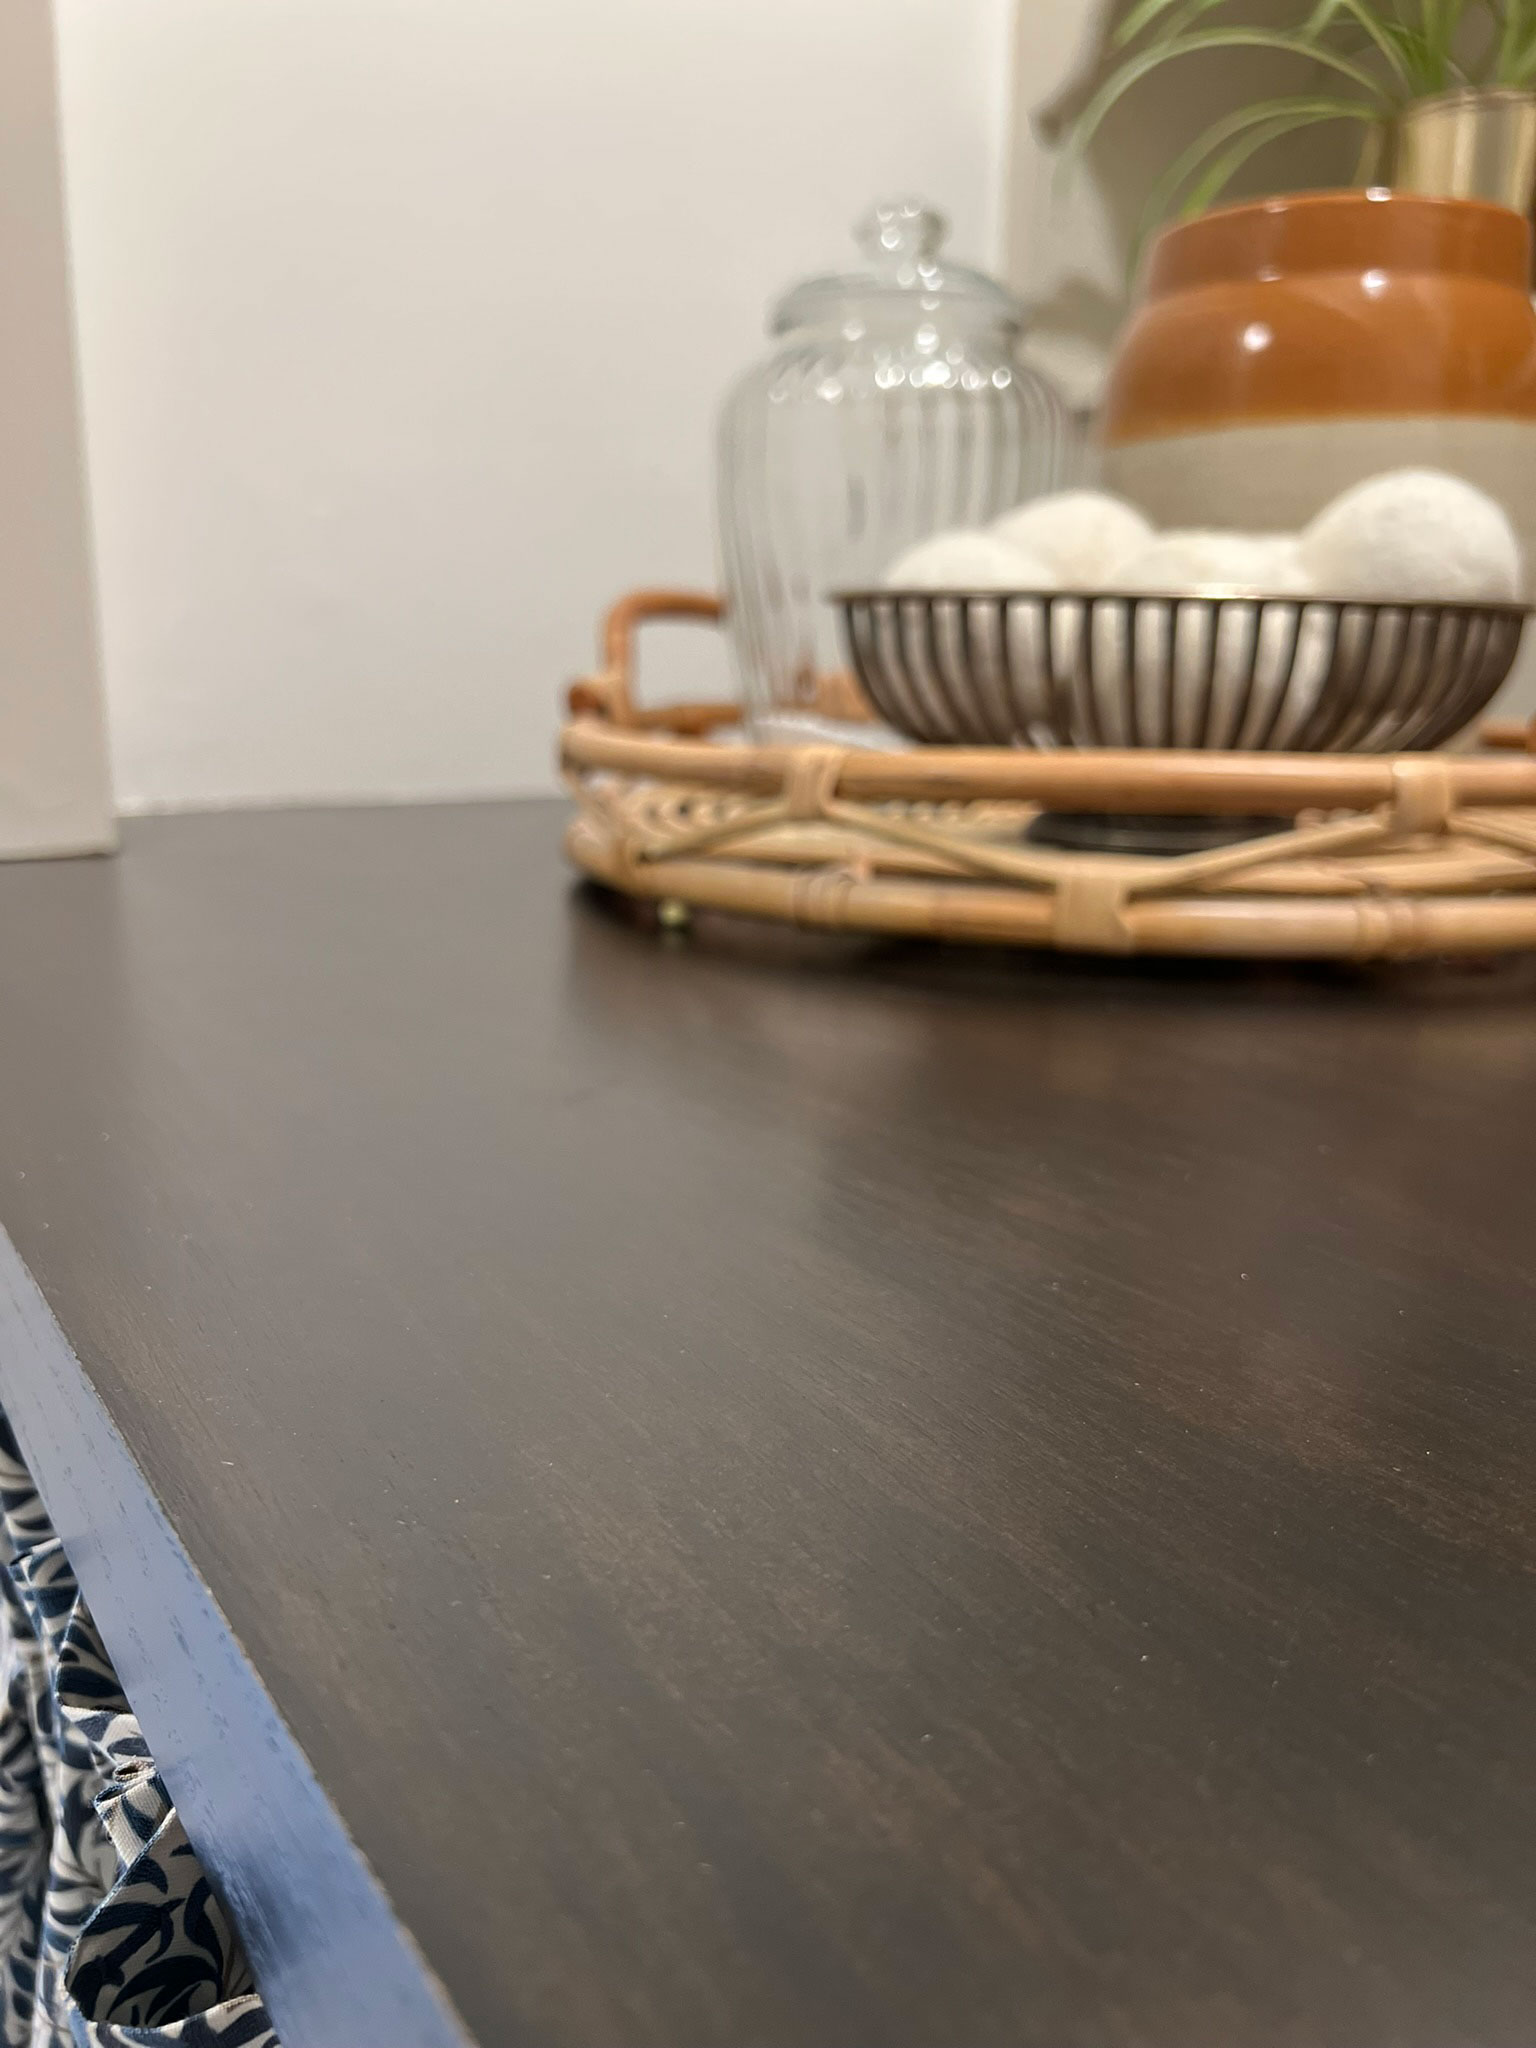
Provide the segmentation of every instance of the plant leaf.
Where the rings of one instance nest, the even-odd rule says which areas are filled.
[[[1442,63],[1423,34],[1409,25],[1395,22],[1383,25],[1401,54],[1408,71],[1413,96],[1421,96],[1439,91],[1448,83]]]
[[[1386,156],[1388,133],[1387,125],[1380,121],[1373,121],[1364,134],[1352,181],[1356,185],[1364,187],[1376,186],[1385,182],[1383,167]]]
[[[1367,107],[1348,103],[1341,112],[1337,107],[1324,112],[1299,112],[1288,117],[1277,117],[1264,131],[1242,137],[1209,168],[1203,178],[1186,193],[1182,213],[1187,216],[1202,211],[1218,196],[1245,161],[1260,149],[1285,134],[1306,126],[1344,118],[1370,121],[1376,118]]]
[[[1067,150],[1071,159],[1079,159],[1113,107],[1140,80],[1162,64],[1203,49],[1254,47],[1271,49],[1321,63],[1355,82],[1385,112],[1395,103],[1374,75],[1335,51],[1313,44],[1299,34],[1250,28],[1194,31],[1162,42],[1127,59],[1093,97],[1074,126]]]
[[[1420,29],[1425,52],[1424,91],[1435,92],[1459,82],[1465,82],[1465,74],[1455,55],[1456,38],[1466,20],[1482,0],[1421,0]]]
[[[1394,75],[1393,92],[1401,105],[1442,90],[1452,81],[1451,73],[1459,74],[1459,67],[1447,63],[1432,52],[1420,31],[1395,20],[1377,18],[1376,29],[1390,46],[1396,61],[1390,65]],[[1363,33],[1353,19],[1336,17],[1330,26],[1339,39],[1333,46],[1352,57],[1367,58],[1384,55],[1378,37]]]
[[[1138,256],[1152,230],[1166,216],[1184,185],[1198,172],[1215,150],[1256,128],[1274,129],[1264,140],[1275,139],[1292,128],[1333,120],[1374,120],[1373,110],[1362,102],[1316,95],[1298,95],[1272,99],[1237,111],[1213,123],[1171,163],[1152,188],[1141,216],[1133,249]],[[1239,158],[1227,173],[1225,183],[1246,158]],[[1222,188],[1218,185],[1204,203]]]
[[[1414,82],[1404,62],[1402,47],[1392,31],[1399,25],[1384,21],[1367,0],[1319,0],[1319,3],[1303,25],[1300,33],[1307,38],[1320,37],[1342,11],[1350,15],[1383,55],[1406,93],[1412,93]]]
[[[1125,48],[1158,18],[1178,8],[1178,19],[1165,25],[1161,33],[1166,37],[1180,32],[1198,15],[1225,4],[1228,0],[1137,0],[1137,4],[1133,6],[1115,30],[1110,40],[1110,49]]]
[[[1506,82],[1511,67],[1514,63],[1521,44],[1523,24],[1518,0],[1507,0],[1502,6],[1495,0],[1490,10],[1499,31],[1492,73],[1495,82]]]
[[[1517,43],[1506,57],[1502,44],[1496,83],[1519,86],[1529,84],[1536,69],[1536,25],[1529,22],[1524,24],[1525,36],[1523,43]]]

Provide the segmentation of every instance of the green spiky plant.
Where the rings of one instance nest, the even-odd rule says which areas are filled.
[[[1269,144],[1299,129],[1331,122],[1353,122],[1363,129],[1362,173],[1371,175],[1393,122],[1412,102],[1466,86],[1529,89],[1536,85],[1536,0],[1319,0],[1293,29],[1195,25],[1230,4],[1230,0],[1136,0],[1111,41],[1124,56],[1081,113],[1073,133],[1070,156],[1079,159],[1114,106],[1149,73],[1170,61],[1205,50],[1251,48],[1272,50],[1309,62],[1328,76],[1321,87],[1251,104],[1214,122],[1169,165],[1148,196],[1137,245],[1168,216],[1197,214],[1218,199],[1244,164]]]

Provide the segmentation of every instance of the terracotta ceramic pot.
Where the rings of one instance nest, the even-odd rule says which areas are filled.
[[[1378,190],[1295,195],[1212,212],[1162,234],[1148,263],[1141,305],[1126,332],[1110,379],[1103,422],[1105,480],[1163,525],[1294,530],[1333,496],[1363,476],[1406,465],[1442,467],[1477,484],[1503,502],[1524,542],[1529,576],[1536,567],[1536,315],[1529,298],[1530,228],[1519,214],[1494,204]],[[1536,668],[1528,655],[1501,703],[1513,687],[1536,702]]]

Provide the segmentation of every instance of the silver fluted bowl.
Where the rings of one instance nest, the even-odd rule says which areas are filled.
[[[871,704],[886,722],[921,743],[1051,747],[1135,747],[1381,752],[1437,747],[1467,725],[1488,703],[1510,670],[1528,612],[1515,604],[1384,602],[1232,594],[1172,597],[1124,593],[1015,593],[878,589],[835,592],[849,661]]]

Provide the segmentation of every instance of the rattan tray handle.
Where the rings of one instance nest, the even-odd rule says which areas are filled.
[[[700,734],[739,719],[737,706],[721,703],[673,704],[658,712],[636,706],[632,687],[637,669],[635,645],[638,626],[654,620],[718,622],[724,612],[720,598],[708,593],[646,588],[626,595],[609,608],[602,626],[603,669],[599,674],[575,682],[568,693],[572,716],[598,714],[619,729],[656,730]]]

